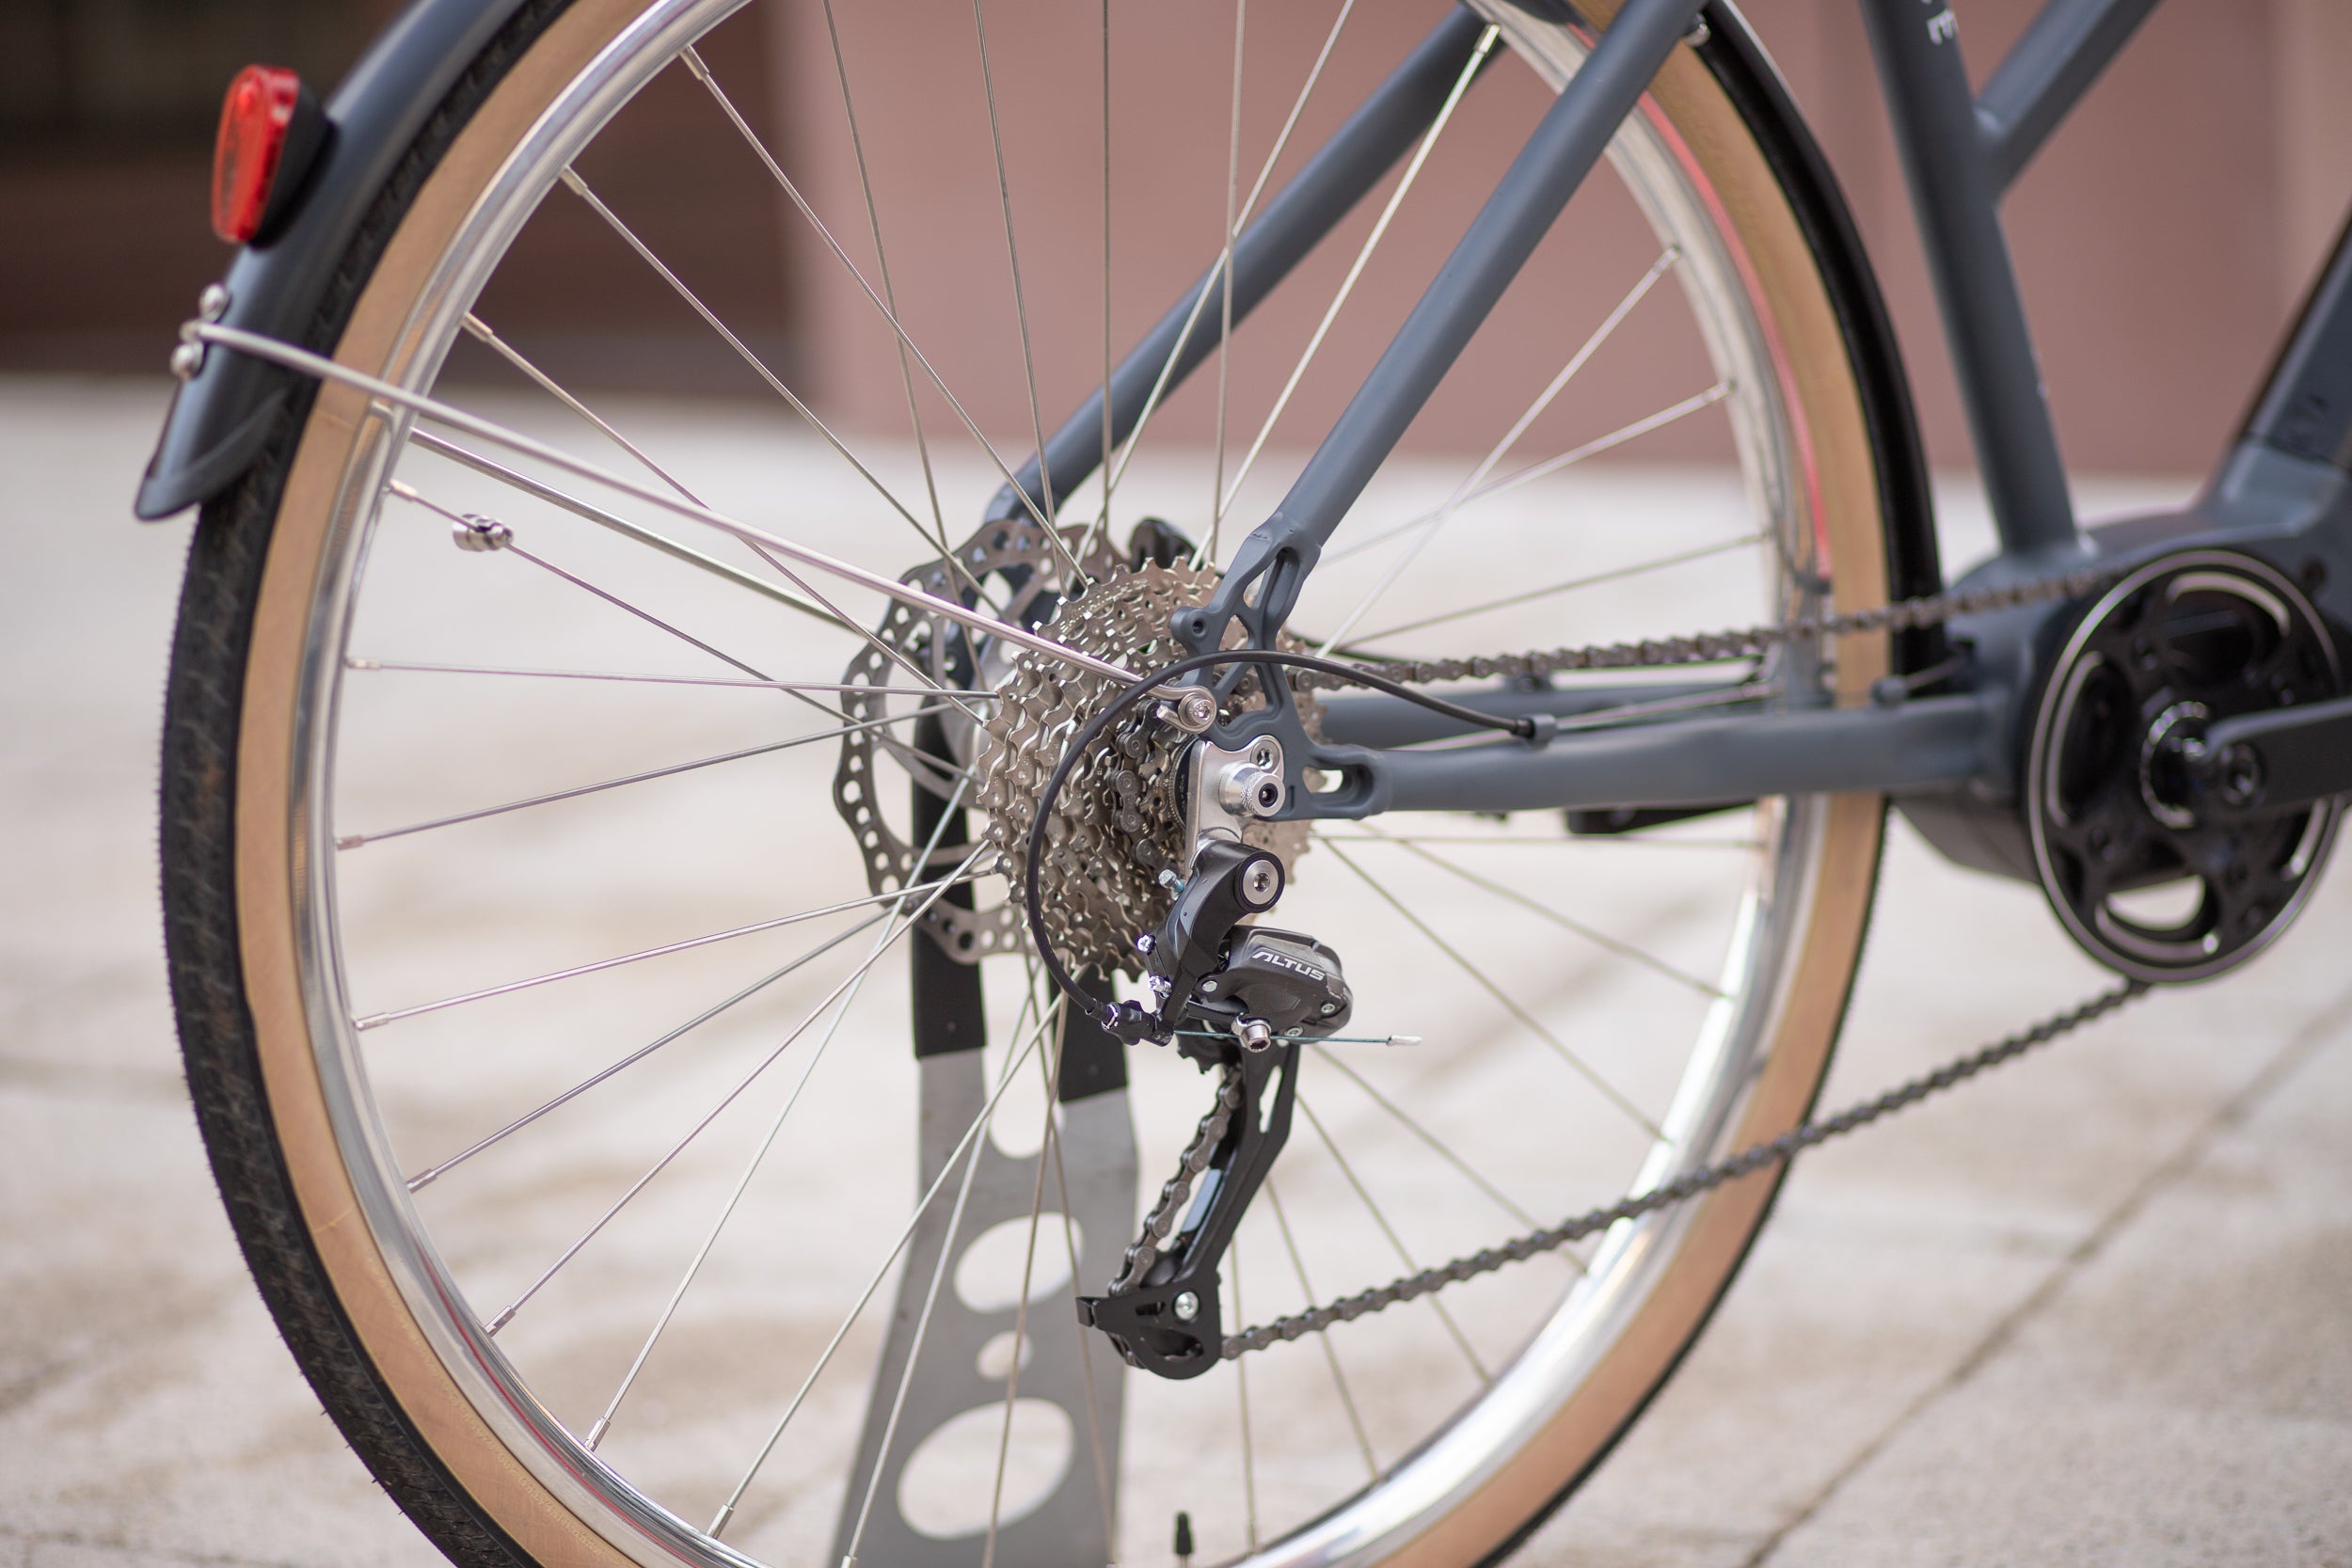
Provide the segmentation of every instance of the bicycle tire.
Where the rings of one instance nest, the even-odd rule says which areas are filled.
[[[366,1239],[342,1223],[360,1203],[336,1185],[333,1127],[300,1074],[318,1070],[289,960],[286,759],[292,737],[291,644],[311,634],[305,592],[331,505],[319,497],[318,454],[356,428],[355,398],[336,388],[292,401],[249,474],[205,511],[192,546],[167,704],[163,830],[167,947],[190,1082],[206,1144],[247,1260],[296,1358],[356,1451],[441,1551],[470,1568],[498,1563],[622,1561],[634,1519],[584,1519],[518,1457],[449,1377]],[[1872,601],[1934,572],[1915,503],[1916,446],[1875,296],[1809,145],[1735,18],[1724,12],[1708,45],[1672,65],[1657,94],[1692,157],[1745,171],[1725,204],[1774,304],[1779,326],[1812,344],[1787,356],[1825,491],[1823,527],[1836,539],[1840,608]],[[494,136],[485,105],[552,94],[628,17],[626,7],[548,0],[522,8],[466,73],[411,148],[346,257],[310,341],[378,367],[400,342],[409,282],[386,272],[386,259],[434,223],[453,224],[465,192],[435,188],[435,175],[492,161],[452,159],[467,133]],[[1689,1218],[1690,1276],[1628,1337],[1637,1352],[1601,1404],[1520,1451],[1473,1501],[1429,1524],[1385,1560],[1458,1564],[1496,1560],[1516,1546],[1586,1477],[1669,1376],[1727,1288],[1769,1207],[1776,1176],[1731,1188]],[[1785,1025],[1766,1077],[1724,1136],[1751,1140],[1804,1117],[1825,1071],[1867,914],[1883,806],[1874,797],[1827,802],[1836,848],[1824,869],[1799,993],[1804,1018]],[[1883,646],[1842,649],[1837,681],[1856,691],[1887,667]]]

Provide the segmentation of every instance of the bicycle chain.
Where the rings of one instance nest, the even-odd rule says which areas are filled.
[[[1369,673],[1407,684],[1429,684],[1471,678],[1540,676],[1568,671],[1619,669],[1710,662],[1760,656],[1778,646],[1821,637],[1920,629],[1957,617],[2086,595],[2118,579],[2122,574],[2114,568],[2096,568],[2010,584],[1908,599],[1871,609],[1840,614],[1807,614],[1781,624],[1664,640],[1434,660],[1357,661]],[[1346,676],[1301,671],[1293,676],[1293,687],[1310,689],[1347,686]]]
[[[1225,1338],[1220,1358],[1228,1359],[1344,1323],[1569,1244],[1618,1223],[1672,1208],[1917,1102],[2097,1020],[2152,990],[2150,983],[2134,978],[2080,1005],[1825,1119],[1815,1120],[1658,1187],[1437,1267]]]
[[[1219,1354],[1226,1360],[1350,1321],[1566,1245],[1625,1221],[1670,1209],[1917,1102],[2098,1019],[2148,991],[2148,983],[2134,980],[1826,1119],[1817,1119],[1651,1190],[1411,1275],[1226,1337]],[[2114,568],[2091,568],[2050,578],[1908,599],[1857,612],[1801,615],[1786,623],[1664,640],[1434,660],[1362,661],[1362,668],[1394,681],[1422,685],[1470,678],[1541,676],[1566,671],[1641,668],[1759,657],[1774,648],[1818,638],[1918,629],[1959,617],[2088,595],[2121,578]],[[1130,1291],[1151,1266],[1240,1102],[1240,1074],[1230,1066],[1222,1069],[1217,1102],[1201,1122],[1108,1293]],[[1347,676],[1297,671],[1291,684],[1301,690],[1344,688]]]
[[[1180,1161],[1177,1174],[1165,1183],[1158,1201],[1144,1223],[1137,1240],[1126,1249],[1120,1273],[1111,1283],[1105,1294],[1120,1295],[1135,1288],[1158,1259],[1161,1247],[1172,1232],[1191,1196],[1195,1180],[1206,1170],[1215,1150],[1229,1130],[1232,1116],[1242,1106],[1244,1079],[1237,1064],[1220,1064],[1218,1093],[1210,1113],[1202,1117]]]

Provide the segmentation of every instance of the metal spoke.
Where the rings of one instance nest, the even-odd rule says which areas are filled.
[[[1657,1139],[1663,1140],[1662,1131],[1621,1092],[1604,1079],[1455,947],[1439,935],[1369,873],[1335,841],[1323,840],[1331,852],[1374,892],[1451,959],[1483,990],[1605,1097]]]
[[[1258,1550],[1260,1541],[1253,1433],[1248,1395],[1246,1359],[1234,1362],[1239,1410],[1240,1438],[1246,1515],[1246,1538],[1249,1550]],[[1234,1244],[1228,1252],[1235,1323],[1248,1323],[1243,1294],[1241,1254],[1237,1234]]]
[[[996,1088],[944,1162],[937,1177],[917,1202],[905,1226],[805,1378],[738,1485],[714,1518],[707,1532],[716,1538],[734,1516],[743,1497],[803,1402],[914,1234],[917,1225],[976,1138],[989,1123],[999,1101],[1045,1030],[1058,1022],[1063,1004],[1058,1003],[1009,1058]]]
[[[509,483],[532,496],[770,599],[833,625],[838,618],[814,602],[652,531],[473,453],[425,431],[410,435],[416,445]],[[386,482],[387,492],[471,531],[487,521],[436,502],[404,481],[395,479]],[[608,594],[599,595],[650,620],[649,616]],[[675,628],[657,622],[675,635],[687,636]],[[707,651],[716,652],[706,643],[688,638]],[[524,559],[537,560],[524,551]]]
[[[688,68],[710,90],[793,204],[812,225],[896,335],[901,351],[902,370],[905,356],[911,355],[1001,473],[1019,494],[1030,515],[1052,535],[1048,508],[1042,511],[1015,480],[1012,471],[906,330],[895,309],[895,293],[889,300],[877,293],[801,191],[781,167],[766,145],[734,107],[698,55],[690,49],[684,57]],[[874,214],[870,183],[866,182],[861,144],[857,144],[852,121],[853,145],[859,153],[861,174],[880,256],[879,222]],[[1076,564],[1057,537],[1050,542],[1074,572]],[[931,471],[926,448],[924,461],[927,483],[930,483]],[[837,71],[840,67],[837,36],[834,40]],[[935,487],[931,494],[935,511],[937,503]],[[828,7],[829,28],[834,21]],[[846,74],[844,78],[845,105],[847,101]],[[909,382],[910,408],[914,405]],[[945,540],[944,522],[940,537]]]
[[[1313,836],[1320,842],[1355,843],[1430,844],[1520,848],[1535,847],[1613,847],[1754,851],[1764,847],[1762,840],[1744,838],[1674,838],[1625,833],[1567,834],[1521,837],[1466,834],[1388,834],[1377,839],[1367,833],[1334,834],[1318,827]]]
[[[581,797],[845,736],[882,726],[947,711],[945,704],[914,709],[905,714],[866,721],[820,733],[798,736],[676,764],[374,832],[346,835],[335,840],[338,849],[346,849]]]
[[[1715,985],[1642,949],[1538,902],[1525,895],[1444,859],[1419,845],[1400,845],[1408,853],[1489,893],[1518,904],[1604,949],[1691,989],[1710,1000],[1727,999],[1729,993]]]
[[[1040,1065],[1044,1080],[1043,1124],[1034,1177],[1031,1207],[1029,1212],[1005,1399],[981,1568],[993,1568],[1001,1518],[1001,1503],[1025,1344],[1047,1164],[1045,1142],[1052,1139],[1062,1052],[1057,1045],[1054,1051],[1040,1053]],[[1024,1014],[1036,996],[1033,988],[1025,1003]],[[1080,1354],[1085,1356],[1083,1337]]]
[[[1422,553],[1470,494],[1481,485],[1538,417],[1549,406],[1677,260],[1680,252],[1670,245],[1609,313],[1556,375],[1430,518],[1413,543],[1362,598],[1317,651],[1326,655]]]
[[[1355,0],[1345,0],[1309,73],[1235,222],[1234,229],[1245,228],[1281,157],[1355,5]],[[1196,295],[1129,436],[1105,490],[1116,486],[1136,453],[1142,436],[1164,397],[1178,362],[1217,280],[1215,276]],[[1200,567],[1205,556],[1197,546],[1192,563]]]
[[[1212,527],[1205,547],[1207,561],[1217,559],[1224,513],[1224,478],[1228,439],[1228,406],[1232,321],[1233,261],[1237,224],[1238,166],[1244,77],[1247,0],[1235,0],[1234,36],[1223,237],[1217,266],[1220,277],[1221,311],[1215,420],[1215,455],[1211,504]]]
[[[919,923],[921,915],[947,891],[945,885],[933,887],[919,907],[902,916],[865,961],[808,1013],[787,1036],[593,1223],[510,1305],[484,1325],[486,1333],[495,1336],[632,1200],[681,1153],[844,994],[857,986],[889,948]],[[978,859],[977,851],[962,863],[967,867]]]
[[[679,295],[681,299],[713,329],[757,375],[834,448],[892,509],[921,535],[923,526],[857,454],[727,325],[588,185],[576,169],[566,166],[559,176],[564,186],[582,200]]]
[[[1253,441],[1219,505],[1219,513],[1229,508],[1247,478],[1368,262],[1383,240],[1393,218],[1473,79],[1484,66],[1499,36],[1499,29],[1491,24],[1486,28],[1385,206]]]
[[[185,329],[196,341],[218,345],[323,380],[355,388],[393,407],[410,409],[437,422],[492,442],[669,512],[742,539],[756,541],[806,566],[852,582],[928,614],[933,614],[1041,655],[1131,684],[1136,677],[1133,673],[1021,626],[998,619],[707,508],[664,494],[496,423],[264,335],[213,324],[194,323]]]
[[[878,941],[850,989],[747,1164],[739,1179],[605,1409],[586,1438],[586,1447],[596,1450],[627,1395],[723,1231],[855,1003],[874,961],[893,937],[886,931]],[[918,858],[927,863],[953,817],[953,808],[944,812]],[[899,904],[890,913],[903,908],[903,895]]]
[[[1318,1056],[1329,1063],[1382,1109],[1524,1227],[1533,1230],[1542,1224],[1436,1134],[1373,1085],[1362,1074],[1340,1055],[1329,1051],[1323,1040],[1310,1042]],[[1581,1271],[1582,1262],[1565,1251],[1564,1255]]]
[[[1335,1387],[1372,1481],[1377,1483],[1382,1474],[1351,1389],[1337,1356],[1331,1335],[1322,1334],[1314,1337],[1323,1352]],[[1311,1303],[1321,1299],[1314,1291],[1274,1182],[1269,1178],[1263,1188],[1305,1299]]]
[[[1490,482],[1462,497],[1455,510],[1489,497],[1502,494],[1596,456],[1724,401],[1733,389],[1731,383],[1719,384],[1567,451]],[[1405,521],[1371,537],[1326,554],[1323,560],[1330,562],[1359,554],[1404,534],[1427,526],[1440,514],[1433,511]]]
[[[831,3],[827,0],[825,10],[866,207],[883,293],[876,297],[865,277],[787,175],[762,137],[755,130],[691,45],[680,56],[689,72],[705,87],[723,113],[776,182],[833,249],[896,331],[901,378],[933,523],[926,541],[939,549],[944,562],[991,607],[1002,609],[961,560],[946,533],[933,464],[915,397],[909,356],[912,345],[898,323],[895,291],[890,278],[874,197],[854,115]]]
[[[912,688],[880,687],[856,683],[808,682],[775,679],[680,676],[628,673],[596,672],[389,660],[355,657],[345,659],[345,667],[353,671],[456,674],[650,684],[771,690],[933,698],[951,695],[980,699],[993,698],[995,692],[979,689]],[[911,710],[887,721],[898,721],[937,709]],[[834,719],[845,719],[844,713],[819,706]]]
[[[851,90],[832,0],[824,0],[822,6],[866,216],[875,249],[877,276],[881,279],[884,311],[895,327],[898,319],[897,303],[868,166],[853,106]],[[909,358],[909,345],[902,332],[898,334],[896,346],[903,390],[939,542],[948,559],[955,556],[947,539],[930,453],[916,398]],[[706,68],[700,77],[719,99],[730,118],[737,120],[766,162],[774,167],[763,139],[749,134],[749,129]]]
[[[907,889],[863,896],[812,910],[761,921],[505,983],[420,1005],[375,1013],[355,1020],[355,1028],[365,1031],[418,1016],[708,945],[892,901],[904,892],[938,894],[977,879],[982,874],[969,870],[978,857],[975,854],[946,878],[910,885]]]
[[[700,503],[700,498],[622,433],[491,329],[480,317],[469,311],[460,321],[464,330],[507,361],[514,368],[613,442],[685,499]]]
[[[707,558],[698,559],[725,576],[751,583],[855,634],[926,684],[918,689],[921,695],[945,698],[977,724],[984,722],[979,714],[950,689],[935,682],[929,673],[882,641],[874,633],[855,624],[754,541],[751,546],[817,602],[813,608]],[[498,552],[514,555],[751,674],[764,678],[764,673],[622,597],[589,581],[515,543],[511,528]],[[468,529],[478,527],[477,521],[432,500],[396,479],[388,483],[389,491]],[[880,742],[914,774],[929,774],[935,782],[941,771],[933,762],[885,734]],[[822,713],[846,721],[845,715],[795,691],[791,694]],[[699,553],[682,548],[670,553],[695,560]]]
[[[1032,340],[1026,311],[996,97],[980,0],[973,0],[973,16],[1003,221],[1029,411],[1039,467],[1044,517],[1051,518],[1057,511],[1050,465],[1044,462],[1045,446],[1037,390]]]
[[[1371,644],[1411,631],[1606,583],[1618,581],[1766,543],[1767,534],[1756,532],[1635,564],[1589,574],[1572,579],[1398,624],[1365,635],[1363,641]]]
[[[890,1409],[844,1559],[846,1563],[854,1565],[895,1439],[897,1430],[916,1372],[940,1288],[947,1273],[985,1143],[976,1140],[970,1151],[950,1216],[917,1319],[906,1361]],[[1009,1084],[1018,1064],[1008,1063],[1004,1081]],[[1058,1005],[1053,1016],[1060,1016]]]
[[[1116,1541],[1116,1512],[1112,1497],[1112,1480],[1104,1455],[1102,1427],[1092,1360],[1086,1339],[1081,1335],[1076,1341],[1081,1379],[1087,1404],[1090,1450],[1106,1541]],[[1080,1272],[1071,1196],[1058,1129],[1049,1116],[1046,1128],[1046,1144],[1052,1152],[1073,1294],[1079,1289]],[[1034,990],[1041,982],[1041,971],[1033,955],[1026,958],[1029,984]],[[1056,1098],[1048,1093],[1049,1104]]]
[[[1113,374],[1112,277],[1111,86],[1110,0],[1100,0],[1102,180],[1102,261],[1103,370],[1101,407],[1103,431],[1099,470],[1102,479],[1100,513],[1095,524],[1082,538],[1080,555],[1084,555],[1095,538],[1108,536],[1112,495],[1111,469],[1114,426],[1110,391]]]
[[[643,1046],[570,1086],[444,1160],[409,1178],[405,1184],[410,1193],[420,1191],[459,1165],[520,1131],[803,967],[863,931],[890,917],[892,911],[882,909]]]
[[[1419,1274],[1421,1267],[1303,1095],[1296,1096],[1296,1104],[1317,1134],[1342,1174],[1394,1251],[1407,1275]],[[1491,1376],[1446,1306],[1435,1293],[1426,1298],[1482,1385],[1491,1385]]]

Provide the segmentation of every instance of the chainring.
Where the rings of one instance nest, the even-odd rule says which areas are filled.
[[[2183,981],[2211,976],[2254,955],[2283,930],[2306,900],[2337,826],[2341,806],[2333,800],[2241,819],[2207,821],[2173,778],[2181,751],[2223,720],[2334,698],[2345,684],[2327,626],[2294,582],[2260,561],[2238,552],[2206,549],[2162,557],[2123,578],[2084,611],[2053,663],[2026,754],[2026,824],[2044,889],[2062,926],[2099,962],[2141,981]],[[2186,897],[2178,908],[2146,895],[2163,888]]]

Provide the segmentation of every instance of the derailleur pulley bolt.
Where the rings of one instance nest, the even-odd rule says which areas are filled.
[[[1200,1314],[1200,1305],[1199,1296],[1194,1291],[1186,1291],[1178,1293],[1172,1302],[1173,1313],[1179,1321],[1188,1323],[1195,1321]]]

